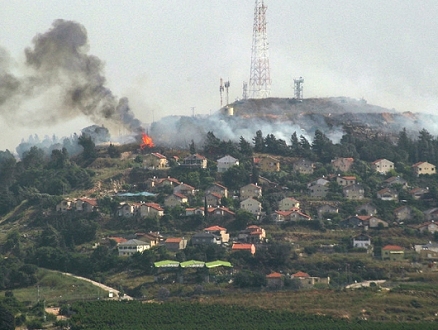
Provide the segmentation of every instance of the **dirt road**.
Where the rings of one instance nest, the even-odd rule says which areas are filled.
[[[75,278],[89,282],[96,286],[97,286],[109,292],[109,293],[112,292],[114,297],[110,298],[112,297],[108,298],[116,300],[120,299],[127,300],[133,300],[133,298],[132,297],[125,294],[124,293],[123,297],[119,297],[120,293],[120,291],[110,287],[103,284],[84,277],[73,275],[75,274],[67,273],[63,272],[62,274],[65,275],[75,277]]]

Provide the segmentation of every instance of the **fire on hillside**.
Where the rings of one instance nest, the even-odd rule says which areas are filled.
[[[152,148],[154,147],[154,143],[151,137],[147,135],[147,134],[143,132],[142,135],[140,146],[141,150],[145,149],[146,148]]]

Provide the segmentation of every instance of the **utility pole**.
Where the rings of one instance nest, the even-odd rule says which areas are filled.
[[[269,60],[268,43],[266,27],[266,14],[267,8],[264,4],[264,0],[256,0],[255,3],[252,44],[250,76],[249,85],[249,98],[266,98],[270,96],[271,88],[271,82]]]

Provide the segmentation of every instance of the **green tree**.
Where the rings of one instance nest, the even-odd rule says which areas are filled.
[[[84,160],[88,161],[92,161],[97,158],[97,153],[95,148],[95,144],[90,136],[87,135],[83,133],[78,139],[78,144],[83,147],[83,151],[82,155]]]
[[[253,150],[250,143],[247,141],[241,136],[239,142],[239,150],[242,155],[246,157],[251,157],[253,153]]]
[[[233,166],[225,171],[222,175],[222,179],[226,187],[231,190],[237,190],[241,187],[249,183],[249,175],[250,173],[245,169],[243,165],[240,164],[239,166]]]
[[[256,132],[256,136],[253,139],[254,147],[254,151],[259,153],[263,153],[265,150],[265,143],[261,129]]]

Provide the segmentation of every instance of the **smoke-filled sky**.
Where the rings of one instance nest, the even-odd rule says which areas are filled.
[[[210,114],[220,107],[219,78],[230,81],[230,102],[242,96],[242,81],[249,81],[254,6],[255,0],[223,1],[190,0],[132,1],[48,1],[19,0],[2,2],[0,14],[0,84],[8,92],[0,107],[0,150],[11,149],[30,134],[66,136],[96,121],[96,116],[113,115],[148,123],[168,115]],[[365,99],[370,103],[396,110],[433,113],[438,105],[438,49],[434,44],[438,30],[438,7],[435,0],[425,0],[418,3],[406,0],[369,1],[349,0],[264,0],[267,7],[268,35],[273,97],[293,97],[293,77],[304,77],[304,97],[344,96]],[[76,22],[80,27],[74,39],[79,51],[74,50],[62,61],[55,56],[64,54],[65,49],[51,46],[41,42],[41,36],[46,36],[57,19]],[[94,92],[104,96],[102,101],[96,101]],[[41,52],[46,54],[43,61],[38,60]],[[73,74],[77,67],[81,73]]]

